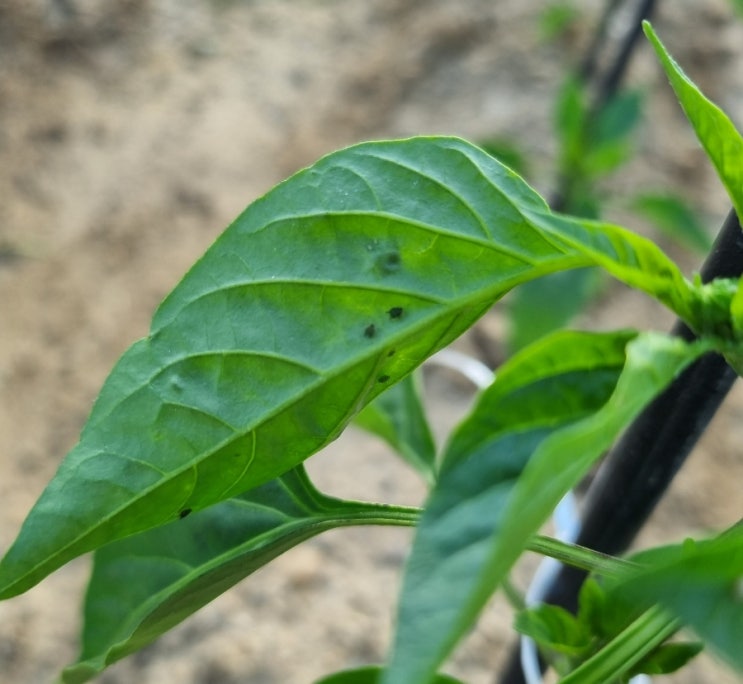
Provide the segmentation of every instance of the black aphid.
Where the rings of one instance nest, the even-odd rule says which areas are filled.
[[[397,306],[393,307],[387,311],[388,314],[391,319],[398,319],[402,317],[404,311],[402,307]]]
[[[182,519],[188,516],[192,511],[192,509],[188,508],[182,510],[179,514],[179,518]]]
[[[364,335],[365,337],[370,339],[374,337],[376,333],[376,326],[373,324],[371,324],[366,327],[364,331]]]
[[[391,378],[387,375],[383,375],[378,377],[378,382],[381,383],[385,383]]]

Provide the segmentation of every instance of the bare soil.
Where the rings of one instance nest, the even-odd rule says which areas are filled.
[[[532,160],[531,181],[546,194],[554,184],[554,145],[551,129],[551,103],[565,67],[582,53],[603,2],[584,2],[584,19],[562,44],[545,44],[536,28],[542,2],[471,0],[0,0],[0,551],[7,548],[36,497],[76,438],[98,389],[120,352],[146,332],[153,309],[189,266],[243,207],[284,177],[329,151],[358,140],[428,133],[458,134],[477,141],[494,135],[513,140]],[[165,684],[306,684],[334,669],[383,660],[393,617],[394,598],[410,535],[399,530],[360,529],[330,533],[288,553],[138,655],[111,668],[99,681]],[[649,91],[648,109],[636,160],[606,187],[620,199],[641,188],[674,188],[697,206],[713,231],[729,205],[647,50],[640,51],[630,77]],[[28,594],[0,605],[0,682],[43,684],[76,655],[80,602],[90,562],[82,558],[59,571]],[[649,543],[730,525],[741,516],[743,395],[738,387],[691,458],[640,542]],[[678,0],[664,5],[656,25],[678,58],[714,99],[735,116],[743,113],[743,31],[725,0]],[[376,441],[353,430],[308,463],[314,478],[328,493],[416,504],[425,496],[421,483]],[[496,600],[449,668],[472,684],[491,682],[511,643],[510,613]],[[667,328],[671,319],[636,294],[614,287],[581,324]],[[446,374],[430,372],[429,404],[441,436],[466,408],[472,393]],[[735,678],[706,659],[668,682],[733,682]],[[499,349],[503,320],[496,310],[479,327],[493,349]],[[665,239],[664,245],[692,271],[698,261]],[[608,210],[619,221],[628,217],[618,200]]]

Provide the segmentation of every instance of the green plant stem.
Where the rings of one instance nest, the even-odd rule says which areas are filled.
[[[624,571],[638,567],[635,563],[595,551],[585,547],[567,543],[548,537],[537,535],[529,541],[526,548],[531,551],[550,557],[563,563],[580,569],[586,572],[591,572],[610,577],[619,575]]]
[[[606,684],[629,672],[633,666],[677,631],[681,624],[657,606],[647,610],[601,650],[560,681],[560,684]]]

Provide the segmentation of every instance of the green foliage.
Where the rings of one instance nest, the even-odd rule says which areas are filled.
[[[711,249],[712,241],[694,211],[679,197],[669,194],[655,194],[645,193],[636,197],[631,204],[632,209],[639,215],[643,216],[654,223],[659,229],[684,245],[700,253],[705,254]]]
[[[539,32],[543,41],[553,41],[568,34],[580,17],[580,12],[575,6],[567,2],[554,2],[547,5],[542,11],[539,18]]]
[[[334,674],[317,681],[315,684],[378,684],[380,680],[379,678],[383,671],[382,667],[372,666],[346,671]],[[446,675],[437,674],[431,681],[430,684],[465,684],[459,680]]]
[[[65,670],[62,679],[65,684],[77,684],[87,681],[112,663],[142,648],[235,584],[292,547],[326,530],[349,525],[414,525],[418,516],[416,511],[397,507],[337,500],[323,495],[312,486],[301,465],[275,480],[208,509],[192,514],[185,512],[181,519],[133,537],[114,542],[96,551],[94,567],[85,602],[85,625],[79,662]]]
[[[610,644],[622,636],[643,613],[640,609],[619,598],[616,592],[609,592],[592,577],[584,582],[579,595],[579,609],[576,616],[559,607],[545,604],[520,612],[514,625],[517,630],[533,639],[540,647],[558,673],[566,676],[578,669],[582,664],[595,657]],[[702,643],[656,643],[645,655],[633,647],[629,653],[620,653],[621,669],[626,673],[621,676],[622,683],[639,674],[669,674],[680,668],[702,650]],[[617,676],[619,669],[615,664],[609,664],[607,670],[593,677]],[[665,623],[661,617],[659,622],[664,626],[660,633],[665,640]],[[608,651],[604,651],[600,658],[605,658]],[[590,667],[597,667],[595,659]],[[620,571],[628,571],[626,565]],[[582,681],[576,674],[576,681]]]
[[[363,409],[355,419],[356,424],[383,439],[427,480],[430,485],[435,480],[436,462],[436,449],[433,436],[424,411],[420,396],[419,377],[415,373],[406,377]]]
[[[743,166],[740,161],[743,150],[743,140],[732,122],[722,110],[706,98],[672,58],[647,21],[644,25],[646,35],[652,44],[687,117],[692,124],[699,140],[713,164],[723,184],[727,190],[738,215],[743,217]]]
[[[551,607],[524,612],[516,625],[556,655],[566,684],[624,681],[635,672],[670,672],[695,654],[699,646],[666,642],[684,624],[737,668],[743,670],[738,640],[743,630],[743,526],[712,539],[656,549],[624,562],[536,536],[554,508],[649,402],[702,353],[720,351],[740,372],[743,356],[743,295],[739,281],[689,282],[659,247],[625,229],[590,218],[556,214],[516,173],[461,139],[436,137],[360,144],[330,155],[281,184],[249,207],[222,235],[157,309],[149,335],[126,351],[107,379],[80,438],[26,519],[16,540],[0,563],[0,599],[23,593],[69,560],[94,549],[96,561],[86,600],[82,654],[63,674],[63,682],[85,682],[117,659],[136,651],[279,554],[324,530],[353,524],[418,525],[401,592],[395,636],[388,665],[338,673],[321,681],[325,684],[457,684],[437,672],[526,548],[604,575],[606,584],[586,583],[576,618]],[[460,335],[507,292],[549,275],[596,268],[668,306],[700,336],[693,344],[657,332],[562,332],[544,336],[511,358],[455,430],[438,459],[413,373],[427,358]],[[426,478],[431,488],[424,510],[338,500],[320,493],[308,480],[301,463],[334,439],[353,419],[391,445]],[[605,173],[622,158],[640,103],[632,94],[614,101],[591,125],[595,138],[585,138],[586,111],[580,90],[568,84],[559,110],[565,169]],[[742,198],[740,162],[743,142],[729,120],[687,80],[646,26],[693,125],[738,207]]]

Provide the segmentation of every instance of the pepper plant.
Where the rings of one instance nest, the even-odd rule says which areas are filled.
[[[418,526],[401,589],[396,632],[387,664],[330,675],[324,684],[444,684],[457,681],[437,671],[527,548],[592,572],[576,618],[546,608],[521,614],[516,624],[551,652],[565,683],[623,681],[637,671],[665,672],[683,664],[700,647],[666,643],[684,624],[733,667],[743,671],[743,527],[737,525],[715,537],[651,550],[630,559],[608,557],[537,534],[557,504],[647,404],[695,359],[708,352],[722,353],[735,370],[743,371],[743,293],[738,280],[691,281],[650,241],[614,225],[555,213],[518,175],[473,145],[456,138],[432,137],[360,144],[325,157],[252,204],[217,240],[156,310],[149,335],[130,347],[110,372],[77,443],[39,498],[0,564],[0,599],[12,599],[81,553],[96,552],[87,594],[81,655],[60,677],[66,683],[88,682],[110,664],[143,647],[282,552],[330,528],[354,525]],[[512,356],[455,431],[441,454],[436,455],[412,374],[426,358],[462,334],[511,289],[547,274],[593,266],[658,300],[685,321],[698,336],[691,342],[656,332],[556,332]],[[306,459],[337,437],[353,419],[386,438],[426,478],[431,490],[423,509],[335,499],[316,490],[302,466]],[[727,117],[695,88],[645,26],[678,96],[739,214],[743,207],[743,140]]]

